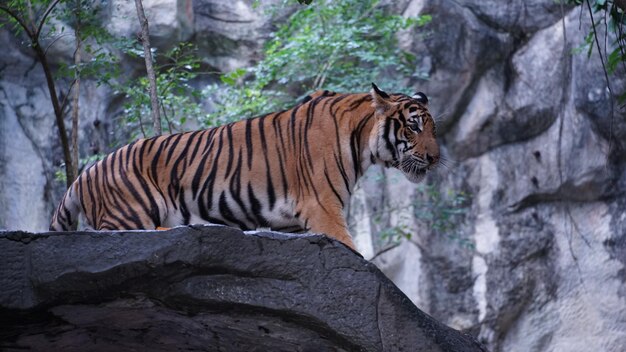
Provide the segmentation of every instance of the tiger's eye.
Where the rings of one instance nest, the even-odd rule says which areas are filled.
[[[420,129],[418,124],[416,123],[409,123],[408,125],[409,129],[410,129],[415,132],[421,132],[421,129]]]

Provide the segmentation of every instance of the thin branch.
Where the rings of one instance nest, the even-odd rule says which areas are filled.
[[[373,261],[374,260],[378,257],[387,252],[397,247],[402,243],[398,242],[379,251],[371,258],[370,257],[369,261]]]
[[[140,130],[142,134],[143,138],[147,138],[147,135],[144,129],[143,124],[142,115],[140,111],[138,114],[138,117]]]
[[[142,0],[135,0],[136,9],[141,28],[141,40],[143,45],[145,62],[150,88],[150,96],[152,113],[153,127],[153,131],[154,135],[161,135],[161,122],[159,105],[156,82],[156,75],[153,67],[151,49],[149,35],[149,28],[148,21],[145,15],[144,9],[142,4]]]
[[[79,159],[78,140],[78,134],[79,106],[81,75],[80,69],[81,57],[81,48],[82,44],[80,35],[81,25],[80,10],[81,12],[81,0],[76,0],[75,17],[76,15],[75,38],[76,48],[74,54],[74,61],[75,67],[74,76],[75,88],[73,97],[71,141],[72,151],[73,175],[77,176]]]
[[[30,22],[32,30],[35,30],[36,27],[35,22],[35,17],[32,4],[30,0],[26,0],[26,2],[28,13],[28,20],[30,20]],[[36,32],[32,32],[35,34],[36,36]]]
[[[33,48],[35,51],[44,71],[49,92],[55,115],[57,125],[64,155],[65,164],[67,179],[67,184],[68,188],[74,180],[72,172],[72,162],[69,143],[67,136],[67,132],[63,116],[63,112],[59,103],[58,97],[54,80],[47,58],[37,40],[33,44]]]
[[[44,12],[36,32],[34,33],[35,35],[35,39],[38,40],[43,26],[45,23],[48,16],[60,0],[53,0],[55,1],[51,2]]]
[[[160,104],[163,114],[163,116],[167,123],[169,132],[171,134],[173,133],[173,129],[171,121],[168,116],[167,113],[165,106],[162,104]]]
[[[618,46],[620,50],[622,57],[626,57],[625,47],[626,45],[626,37],[623,29],[624,17],[626,14],[626,10],[623,11],[625,12],[622,12],[620,20],[617,25],[618,37]],[[622,59],[622,65],[625,71],[626,71],[626,61]]]
[[[613,127],[614,119],[613,94],[610,84],[608,73],[602,53],[598,37],[592,9],[590,4],[590,0],[586,0],[587,6],[591,19],[592,26],[595,40],[598,52],[602,66],[607,86],[609,92],[610,114],[611,119],[610,121],[609,144],[607,155],[607,159],[608,161],[611,152],[612,146],[612,139]]]
[[[62,103],[61,104],[61,111],[65,110],[65,106],[66,107],[68,102],[68,98],[70,97],[74,84],[75,86],[76,81],[74,78],[70,84],[66,95],[65,96]]]
[[[47,45],[45,51],[44,49],[44,54],[48,55],[47,54],[47,53],[50,47],[54,44],[59,40],[62,38],[73,35],[70,33],[66,33],[58,36],[54,39]]]

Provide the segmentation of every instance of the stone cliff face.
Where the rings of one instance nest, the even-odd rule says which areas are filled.
[[[430,73],[429,81],[410,82],[429,95],[432,114],[443,117],[439,124],[442,145],[450,161],[428,179],[443,195],[449,190],[462,191],[470,195],[465,214],[454,222],[454,236],[430,228],[414,216],[413,203],[426,197],[392,170],[372,169],[355,194],[351,209],[357,245],[368,258],[385,247],[374,233],[399,222],[413,235],[411,240],[376,257],[374,262],[423,310],[452,327],[470,331],[495,351],[620,351],[626,344],[626,237],[626,127],[625,114],[610,97],[596,50],[589,60],[585,54],[572,54],[572,50],[581,45],[590,22],[587,14],[550,0],[500,2],[496,1],[407,0],[396,2],[383,1],[391,10],[408,15],[430,13],[434,20],[425,29],[401,34],[402,46],[423,57],[419,68]],[[3,29],[0,38],[8,47],[0,58],[0,227],[45,230],[50,212],[63,191],[51,174],[60,154],[43,76],[28,50]],[[260,45],[281,15],[272,19],[259,14],[248,1],[183,1],[173,2],[145,1],[148,14],[163,21],[153,32],[162,45],[189,37],[197,43],[210,65],[224,70],[244,65],[258,58]],[[83,150],[105,149],[115,125],[112,119],[119,113],[119,100],[104,88],[87,83],[81,99],[90,107],[81,118]],[[123,13],[125,3],[113,1],[111,5],[111,26],[132,34],[133,25],[115,24],[117,11]],[[626,89],[626,73],[613,75],[613,92]],[[400,210],[381,218],[377,215],[386,203]]]
[[[626,254],[624,146],[626,126],[625,113],[613,100],[613,109],[597,52],[589,58],[571,52],[580,45],[590,23],[589,15],[551,1],[514,2],[470,1],[408,1],[405,14],[430,13],[434,17],[427,39],[406,45],[425,56],[424,65],[430,72],[430,81],[420,84],[420,90],[428,92],[434,114],[444,114],[442,142],[452,162],[430,178],[442,190],[462,190],[472,195],[466,216],[455,228],[462,240],[474,243],[470,248],[416,220],[409,224],[415,233],[412,239],[374,259],[377,264],[422,308],[454,327],[473,331],[494,351],[586,351],[599,348],[608,351],[620,351],[626,344],[626,325],[622,318],[626,312]],[[398,179],[383,186],[384,192],[376,196],[376,176],[361,185],[369,197],[361,197],[354,209],[366,209],[365,214],[397,199],[407,205],[424,195],[406,199],[407,189],[415,189],[392,172],[384,171],[388,178]],[[613,75],[612,89],[623,92],[626,74]],[[377,247],[364,235],[361,242],[374,253]],[[372,231],[381,226],[370,221]]]

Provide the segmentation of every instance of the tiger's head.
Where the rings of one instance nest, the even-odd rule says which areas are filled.
[[[388,166],[392,166],[400,170],[412,182],[417,183],[423,180],[427,171],[431,170],[438,164],[440,156],[439,147],[436,140],[436,129],[435,122],[430,114],[427,106],[428,100],[425,94],[420,92],[416,93],[412,96],[401,94],[387,94],[372,83],[371,94],[375,111],[376,122],[369,139],[369,145],[374,157]]]

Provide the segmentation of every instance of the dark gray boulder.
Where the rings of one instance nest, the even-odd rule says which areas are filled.
[[[122,351],[137,350],[162,351],[181,350],[228,351],[485,351],[473,338],[443,325],[421,311],[373,265],[338,242],[319,235],[288,235],[268,232],[248,233],[222,226],[190,226],[159,232],[132,231],[120,232],[82,232],[48,233],[0,232],[0,348],[9,351],[28,349],[38,351]]]

